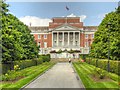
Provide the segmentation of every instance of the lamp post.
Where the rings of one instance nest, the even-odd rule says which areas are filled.
[[[85,39],[84,35],[85,35],[83,30],[83,58],[81,59],[84,59],[85,58],[84,53],[84,37]]]
[[[97,55],[96,56],[96,67],[98,67],[98,49],[96,52]]]
[[[111,25],[110,21],[107,25],[108,31],[109,32],[108,37],[108,60],[107,67],[107,71],[110,72],[110,65],[109,61],[110,57],[110,31]]]
[[[90,39],[88,40],[89,46],[89,65],[90,63],[90,51],[91,49],[90,44],[91,40]]]

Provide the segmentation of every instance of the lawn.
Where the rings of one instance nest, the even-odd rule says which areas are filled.
[[[105,81],[106,80],[102,81],[97,81],[93,80],[93,79],[90,75],[94,72],[95,66],[91,65],[88,64],[84,62],[85,63],[75,62],[74,61],[73,66],[74,66],[76,70],[84,85],[87,90],[91,90],[89,89],[93,90],[94,88],[94,90],[98,89],[102,89],[100,88],[107,90],[105,89],[109,90],[106,88],[110,88],[110,90],[115,90],[119,88],[120,88],[120,85],[118,85],[118,76],[120,79],[120,76],[117,75],[112,73],[108,73],[105,71],[107,74],[105,75],[110,77],[108,78],[110,78],[108,82],[107,80]]]
[[[28,83],[36,77],[38,76],[51,67],[56,63],[48,62],[46,62],[37,66],[35,66],[29,67],[19,71],[18,72],[25,74],[25,77],[20,79],[16,81],[10,82],[11,81],[7,82],[9,81],[4,82],[0,82],[0,88],[2,88],[2,90],[5,90],[3,89],[7,90],[6,89],[9,90],[11,89],[16,90],[20,89],[21,87]]]

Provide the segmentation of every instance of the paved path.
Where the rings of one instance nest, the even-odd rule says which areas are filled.
[[[57,63],[57,64],[52,67],[52,68],[42,75],[35,80],[24,88],[82,88],[84,87],[82,83],[81,84],[81,80],[78,80],[77,76],[73,69],[71,64],[69,63]]]

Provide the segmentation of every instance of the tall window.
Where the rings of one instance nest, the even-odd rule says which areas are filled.
[[[88,34],[85,34],[85,38],[87,39],[88,38]]]
[[[85,42],[85,47],[88,47],[88,42]]]
[[[47,39],[47,35],[45,33],[44,38],[45,39]]]
[[[41,37],[40,33],[39,35],[38,33],[38,39],[42,38]]]
[[[39,42],[38,41],[38,46],[41,47],[41,43]]]
[[[92,34],[92,38],[94,38],[94,34]]]
[[[44,42],[44,48],[47,48],[47,42]]]

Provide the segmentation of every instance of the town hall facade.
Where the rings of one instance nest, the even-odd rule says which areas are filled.
[[[36,42],[39,47],[39,54],[50,54],[51,56],[51,58],[79,58],[79,55],[82,54],[88,54],[90,49],[90,45],[91,45],[94,39],[94,34],[97,30],[97,26],[84,26],[83,22],[81,22],[80,17],[54,17],[56,18],[52,18],[52,22],[49,23],[49,26],[42,27],[38,26],[39,27],[30,26],[31,34],[33,34]]]

